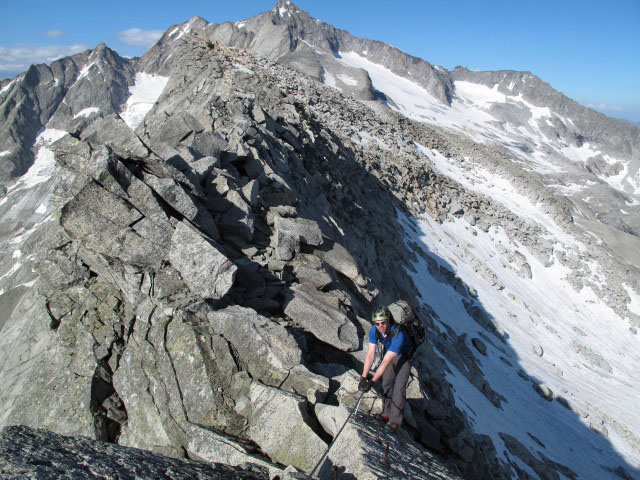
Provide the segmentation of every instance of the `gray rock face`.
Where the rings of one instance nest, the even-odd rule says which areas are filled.
[[[158,478],[177,479],[186,477],[200,480],[247,479],[270,479],[269,474],[255,465],[247,465],[243,468],[224,465],[167,458],[153,453],[89,439],[85,437],[71,437],[60,435],[48,431],[17,426],[4,428],[0,436],[0,474],[4,479],[34,478],[59,478],[92,479],[97,477],[129,479],[140,478]]]
[[[131,61],[119,56],[102,43],[93,50],[55,61],[50,65],[34,65],[13,80],[10,86],[0,93],[0,103],[17,107],[3,110],[0,116],[0,143],[2,150],[10,152],[0,157],[0,186],[4,186],[11,179],[24,174],[34,161],[33,146],[36,137],[46,125],[60,130],[73,131],[84,129],[91,117],[105,116],[114,113],[117,106],[122,104],[128,93],[128,86],[133,84],[134,72]]]
[[[315,221],[302,218],[285,218],[278,216],[274,218],[276,232],[283,232],[298,237],[302,243],[309,245],[317,246],[322,243],[322,235],[317,223]]]
[[[227,309],[207,313],[208,327],[214,334],[219,335],[232,344],[243,347],[237,351],[238,360],[253,377],[268,385],[280,386],[287,378],[291,374],[291,370],[301,362],[301,353],[293,337],[281,326],[257,314],[254,310],[238,307],[231,307]]]
[[[204,238],[187,225],[181,222],[177,226],[172,237],[169,258],[172,264],[180,273],[183,280],[194,294],[200,295],[204,298],[218,299],[223,297],[233,285],[237,268],[229,259]]]
[[[105,93],[97,87],[98,51],[51,66],[69,69],[63,83],[79,90],[70,111],[35,88],[20,83],[47,69],[36,67],[3,92],[4,98],[31,98],[38,93],[50,111],[37,122],[72,132],[50,147],[55,170],[37,173],[49,179],[32,187],[15,184],[0,203],[0,241],[4,255],[0,262],[0,425],[23,424],[97,438],[178,457],[184,456],[235,465],[250,461],[282,475],[282,467],[311,468],[358,399],[357,383],[364,353],[362,342],[373,305],[403,297],[417,304],[430,336],[417,355],[408,390],[405,429],[391,445],[391,478],[455,478],[443,465],[448,461],[470,479],[513,477],[513,465],[501,463],[489,439],[473,432],[473,422],[460,410],[446,376],[455,367],[491,408],[501,409],[505,399],[484,378],[482,357],[508,350],[508,336],[483,308],[475,288],[465,283],[446,262],[405,237],[403,218],[427,214],[437,223],[460,220],[484,233],[500,230],[519,247],[496,249],[503,268],[529,279],[536,260],[582,271],[581,260],[561,254],[545,228],[528,223],[501,206],[437,173],[414,146],[418,142],[473,170],[474,161],[491,163],[492,173],[508,173],[520,189],[541,202],[558,224],[571,229],[571,205],[543,192],[542,182],[501,151],[395,115],[373,102],[372,83],[365,71],[342,66],[333,53],[369,49],[371,59],[401,73],[410,72],[445,103],[455,94],[449,74],[379,43],[356,39],[313,20],[284,0],[275,9],[239,25],[214,25],[198,18],[172,28],[142,59],[125,63]],[[117,94],[129,85],[133,68],[170,76],[162,95],[134,132],[110,110],[79,112],[109,98],[116,111],[125,99]],[[382,447],[372,440],[375,431],[362,416],[349,425],[329,460],[359,478],[376,478]],[[417,260],[424,261],[424,273],[462,304],[458,309],[480,328],[477,336],[459,336],[423,302],[410,273]],[[526,312],[530,307],[502,283],[496,271],[460,240],[455,257]],[[599,433],[624,432],[623,427],[567,395],[570,412],[579,409]],[[510,453],[545,475],[563,471],[561,464],[537,465],[538,454],[506,439]],[[616,311],[628,313],[622,274],[602,291]],[[356,85],[341,84],[343,94],[282,65],[292,66],[322,80],[341,74],[356,79]],[[607,272],[623,272],[616,257],[594,245],[588,259],[601,262]],[[580,342],[574,348],[591,366],[609,374],[614,368]],[[526,125],[523,107],[493,108],[501,119]],[[381,401],[373,390],[363,398],[362,411],[379,413]],[[278,65],[224,44],[244,47],[279,61]],[[20,109],[2,125],[14,127],[24,120]],[[597,158],[588,165],[602,173],[608,171]],[[28,127],[18,142],[30,146]],[[330,464],[325,465],[321,477],[331,478]],[[629,252],[627,238],[617,250]],[[576,274],[576,286],[588,280]],[[533,400],[540,399],[527,382]]]
[[[358,277],[359,273],[358,267],[356,261],[346,248],[337,243],[333,242],[324,249],[317,249],[315,253],[323,260],[337,271],[349,278],[354,280]]]
[[[326,448],[326,444],[315,434],[307,424],[304,403],[299,399],[275,389],[255,383],[249,389],[251,405],[248,434],[271,458],[277,458],[281,462],[307,471],[311,470]]]
[[[292,288],[291,298],[285,308],[285,313],[306,330],[310,331],[317,338],[341,350],[350,351],[358,349],[359,341],[356,328],[349,318],[339,309],[338,299],[330,295],[317,291],[312,285],[303,284]]]

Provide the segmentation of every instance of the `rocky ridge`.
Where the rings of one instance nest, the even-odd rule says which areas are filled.
[[[640,171],[639,130],[625,122],[609,118],[574,102],[531,73],[510,71],[476,72],[460,67],[450,71],[405,53],[381,42],[358,38],[315,19],[288,0],[280,0],[272,10],[240,22],[217,24],[195,17],[181,25],[173,26],[140,60],[141,69],[161,73],[169,70],[176,44],[185,34],[197,35],[206,40],[248,50],[257,55],[291,67],[362,101],[375,101],[399,109],[394,100],[374,87],[372,74],[366,70],[365,65],[381,66],[390,74],[411,81],[433,97],[433,105],[416,105],[423,109],[443,112],[455,102],[466,104],[465,93],[455,86],[457,82],[485,88],[497,95],[504,95],[507,101],[492,104],[485,109],[494,120],[486,126],[487,131],[474,139],[507,145],[512,151],[510,163],[520,163],[523,170],[530,170],[539,160],[533,152],[543,153],[561,174],[542,173],[528,188],[527,194],[532,201],[541,194],[569,198],[575,203],[573,210],[576,216],[594,219],[617,230],[639,236],[640,226],[636,210],[637,176]],[[564,150],[582,147],[594,150],[588,160],[578,161]],[[427,123],[438,125],[440,117],[427,114],[418,116]],[[568,193],[561,186],[580,184],[579,194]],[[355,55],[359,60],[355,66],[340,55]],[[621,175],[620,184],[606,182]],[[464,134],[470,126],[452,129]],[[546,111],[540,118],[530,109]]]
[[[116,115],[101,118],[74,137],[68,135],[52,145],[58,164],[72,175],[56,186],[57,226],[43,239],[48,248],[36,261],[39,297],[22,299],[9,319],[16,331],[31,338],[22,356],[6,355],[3,383],[8,409],[2,423],[34,425],[67,434],[86,435],[167,454],[236,464],[249,458],[275,469],[277,464],[309,470],[326,445],[327,433],[319,426],[315,409],[335,396],[336,375],[357,377],[369,304],[384,289],[387,301],[402,292],[412,296],[412,286],[400,270],[388,277],[405,253],[379,258],[374,253],[402,243],[385,217],[371,211],[377,204],[358,204],[370,194],[403,208],[374,175],[369,174],[356,159],[355,145],[345,145],[340,130],[329,130],[317,121],[313,109],[328,110],[325,88],[286,69],[243,53],[191,39],[184,43],[183,62],[172,75],[161,98],[134,134]],[[451,442],[433,427],[428,441],[445,455],[464,455],[459,467],[479,476],[502,469],[491,457],[491,444],[471,434],[460,413],[451,407],[446,385],[434,359],[414,376],[431,375],[428,390],[446,406],[437,422],[448,432]],[[428,422],[419,412],[428,405],[419,390],[415,394],[415,426]],[[367,250],[355,248],[360,240],[375,243]],[[30,316],[22,315],[27,302],[33,302]],[[336,92],[330,101],[336,106],[342,101]]]
[[[371,301],[389,301],[399,296],[414,300],[418,292],[402,268],[416,257],[427,257],[432,276],[458,291],[469,314],[486,330],[488,340],[473,339],[473,349],[452,331],[438,332],[427,304],[420,311],[432,335],[415,367],[410,388],[410,449],[430,448],[455,464],[465,478],[505,477],[517,467],[498,464],[492,442],[477,435],[454,403],[439,353],[466,374],[471,384],[498,408],[503,400],[483,377],[479,364],[484,342],[504,343],[505,337],[477,303],[473,291],[444,265],[404,242],[392,208],[417,215],[425,212],[440,221],[461,217],[485,231],[498,225],[541,257],[577,269],[591,261],[610,262],[612,281],[600,288],[612,306],[638,324],[627,303],[618,261],[593,241],[588,257],[551,256],[554,246],[542,240],[545,231],[434,171],[413,142],[455,157],[468,158],[467,140],[361,103],[277,65],[189,33],[176,46],[169,82],[154,108],[134,132],[115,113],[101,112],[82,125],[70,129],[67,112],[54,124],[71,132],[53,146],[59,167],[55,194],[56,222],[47,222],[42,241],[23,250],[36,252],[37,288],[12,301],[5,323],[16,326],[3,342],[2,403],[12,406],[3,413],[2,424],[23,423],[75,435],[82,434],[168,454],[238,464],[250,459],[276,472],[289,463],[307,471],[335,431],[340,409],[353,404],[354,378],[362,360],[362,338]],[[361,442],[363,455],[345,459],[337,448],[334,461],[362,479],[373,470],[366,443],[353,431],[349,439]],[[504,438],[510,452],[543,475],[566,471],[552,461],[539,463],[517,440]],[[557,223],[573,230],[569,206],[552,198],[542,198]],[[496,276],[461,244],[459,253],[500,290]],[[512,169],[504,151],[477,145],[475,163],[493,157]],[[519,251],[504,251],[505,261],[523,276],[531,273]],[[372,396],[366,410],[376,411]]]

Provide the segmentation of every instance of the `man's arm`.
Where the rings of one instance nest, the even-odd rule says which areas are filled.
[[[385,370],[398,354],[391,351],[387,351],[380,366],[377,369],[371,381],[374,383],[378,381],[381,377]]]
[[[376,343],[369,343],[367,353],[365,359],[364,366],[362,374],[362,378],[367,378],[370,369],[375,359],[376,351]]]

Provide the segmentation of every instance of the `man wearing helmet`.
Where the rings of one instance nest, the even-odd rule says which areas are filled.
[[[382,377],[382,388],[384,404],[383,411],[380,418],[388,422],[385,428],[394,433],[403,420],[403,410],[406,399],[406,389],[411,368],[409,354],[412,348],[411,338],[396,324],[391,324],[391,315],[388,307],[380,306],[374,310],[372,318],[373,324],[369,331],[368,338],[369,343],[361,379],[358,386],[360,390],[366,391]],[[385,352],[380,365],[376,370],[371,381],[367,378],[376,356],[376,347],[379,341],[382,344]]]

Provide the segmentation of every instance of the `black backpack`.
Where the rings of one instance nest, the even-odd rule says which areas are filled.
[[[412,356],[420,345],[424,342],[426,335],[425,329],[420,320],[417,316],[412,306],[407,302],[403,300],[398,300],[387,307],[391,314],[393,320],[399,327],[392,336],[393,339],[397,333],[401,329],[411,338],[413,345],[411,350],[408,354],[408,358]],[[380,333],[376,330],[376,334],[380,339]]]

